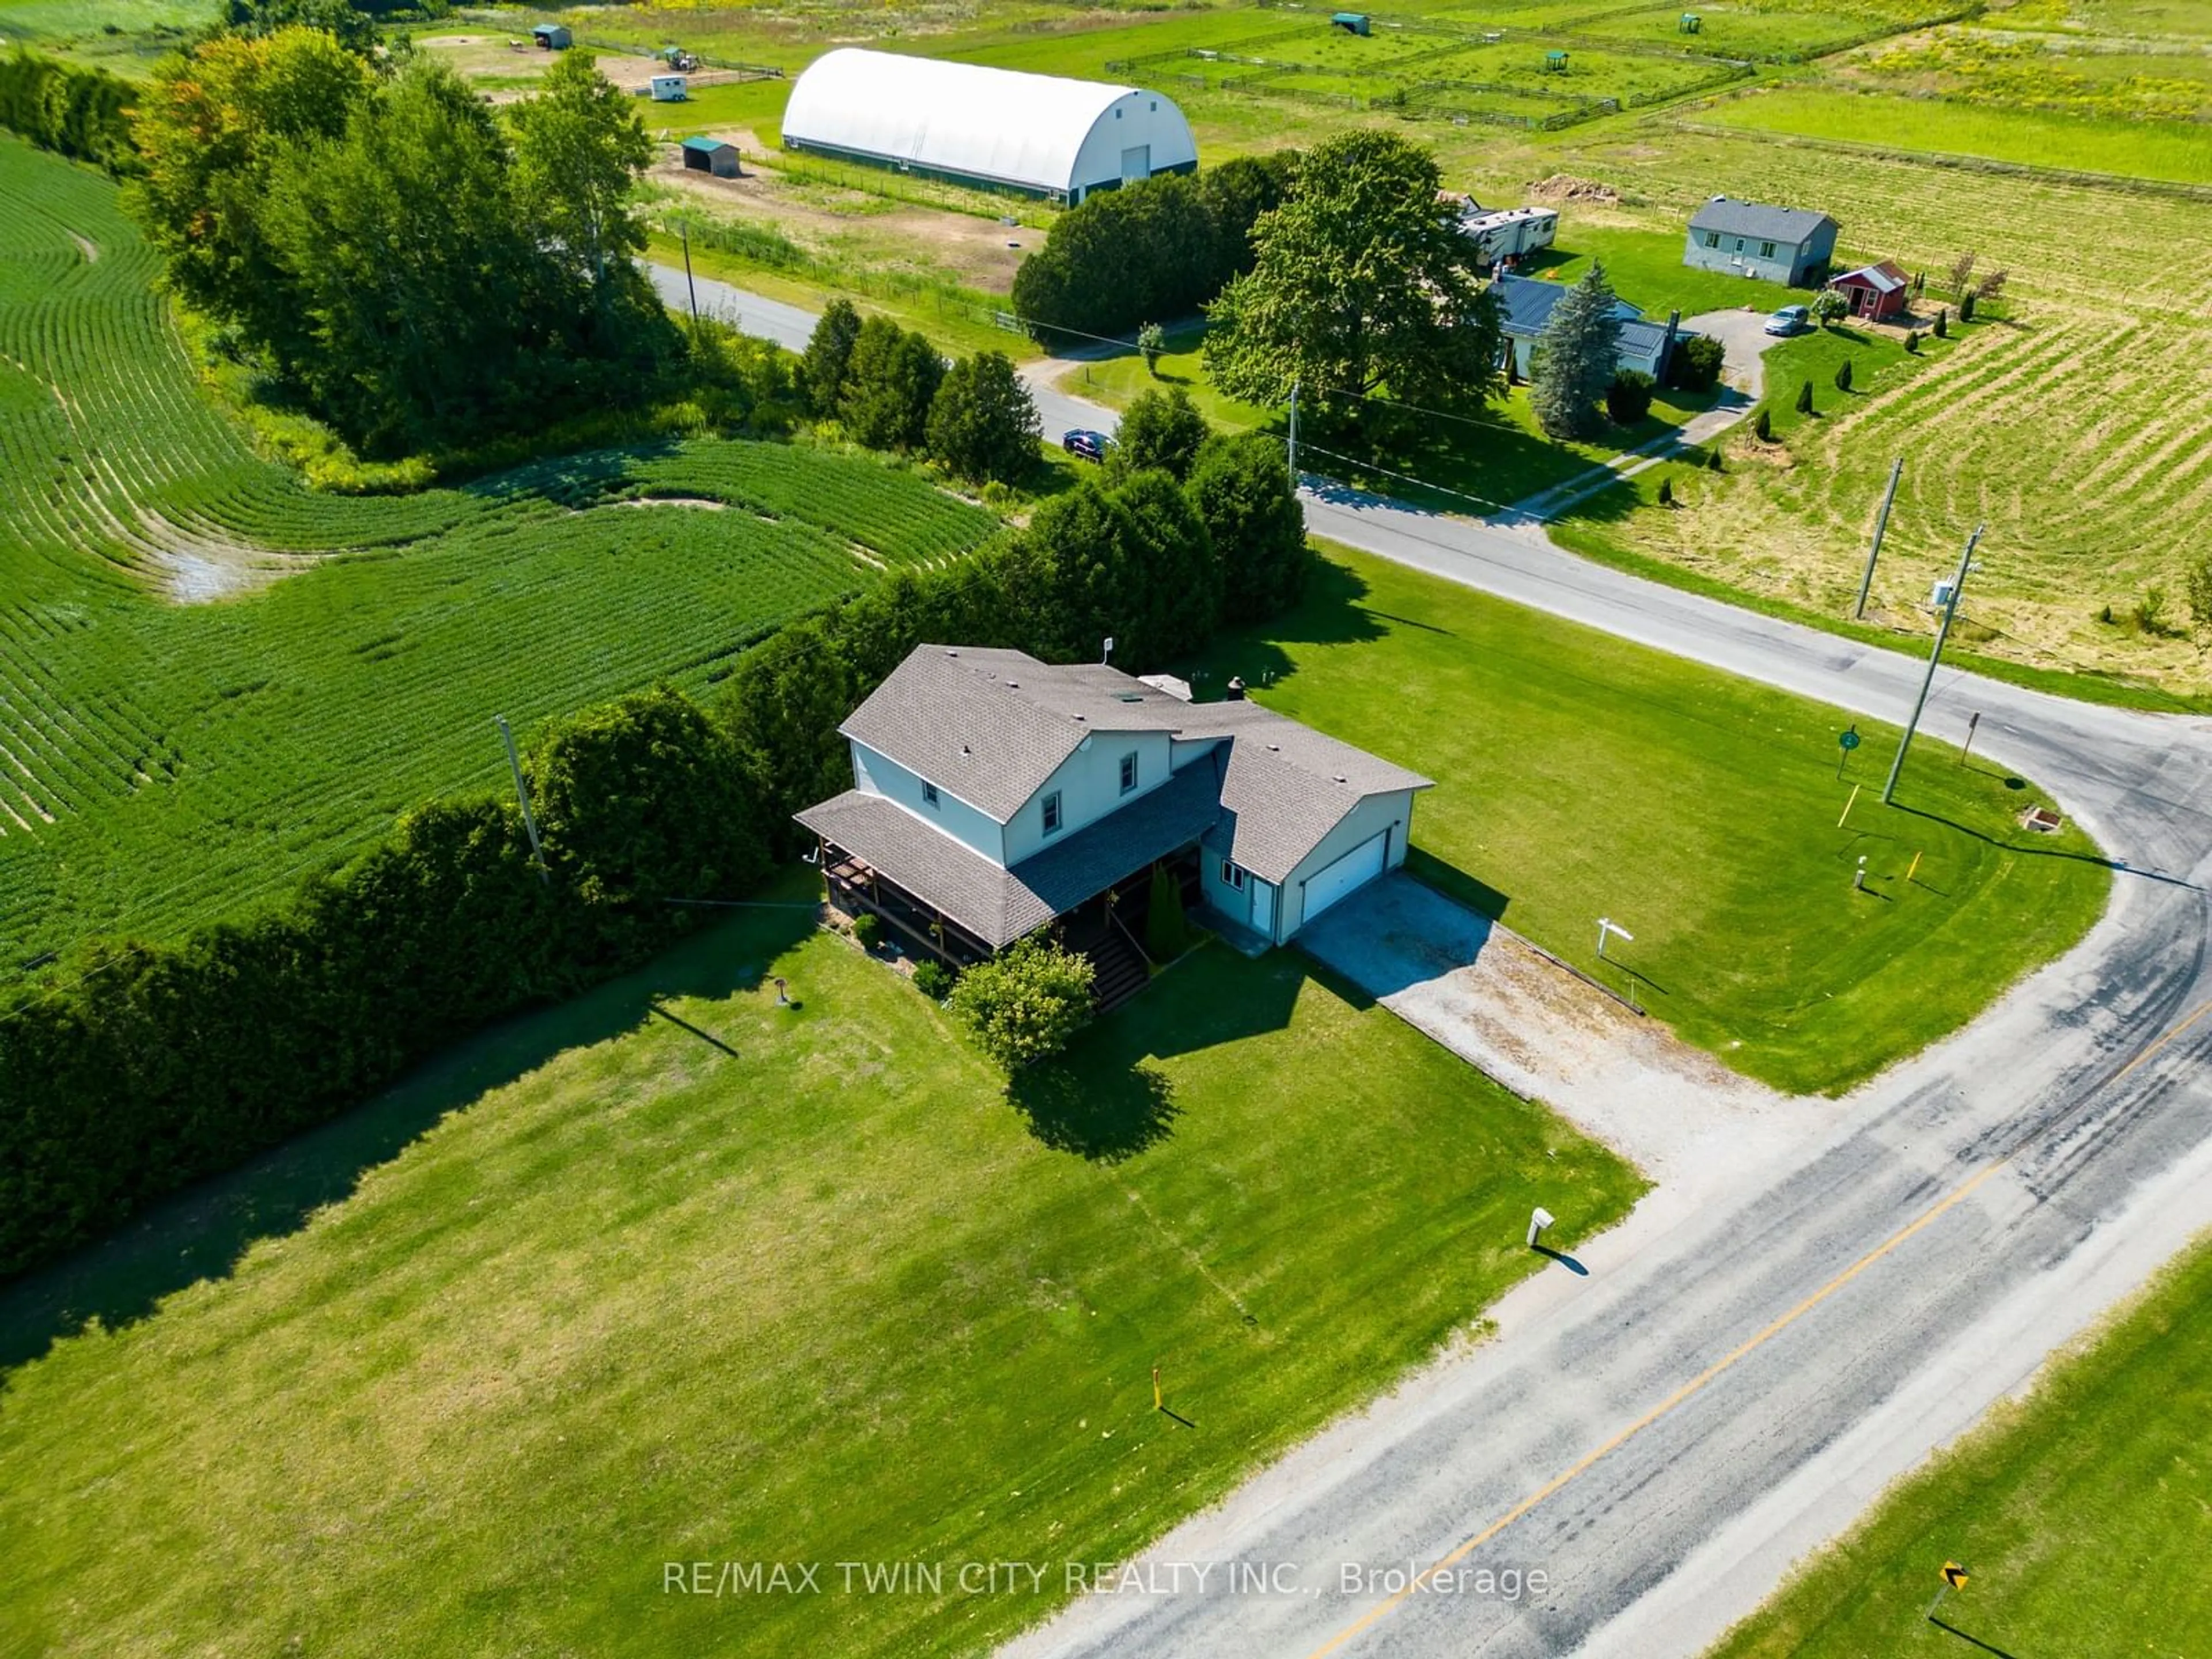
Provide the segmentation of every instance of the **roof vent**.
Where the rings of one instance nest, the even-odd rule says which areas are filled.
[[[1279,752],[1279,745],[1273,743],[1268,743],[1264,746],[1271,752]]]
[[[1013,690],[1019,690],[1018,682],[1010,679],[1004,683],[1007,689]]]
[[[961,752],[963,757],[970,756],[972,752],[969,744],[963,743],[961,746]]]
[[[957,648],[947,648],[945,654],[949,658],[957,658],[960,653]]]
[[[1347,778],[1342,775],[1334,775],[1333,780],[1335,783],[1341,785],[1347,783]]]
[[[1079,722],[1087,722],[1087,717],[1079,712],[1072,715],[1073,719]]]

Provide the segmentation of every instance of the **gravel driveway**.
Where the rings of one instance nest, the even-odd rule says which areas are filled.
[[[1686,1198],[1725,1186],[1785,1140],[1820,1128],[1826,1115],[1751,1082],[1674,1037],[1661,1021],[1638,1015],[1538,952],[1518,935],[1399,872],[1348,896],[1298,933],[1298,945],[1370,994],[1393,1012],[1518,1094],[1543,1101]]]

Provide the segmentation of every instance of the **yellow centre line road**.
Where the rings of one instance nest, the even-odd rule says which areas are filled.
[[[2011,1162],[2014,1153],[2008,1153],[1982,1168],[1939,1201],[1594,1450],[1525,1498],[1502,1516],[1415,1576],[1413,1580],[1314,1650],[1309,1659],[1324,1659],[1383,1620],[1418,1593],[1433,1575],[1454,1566],[1648,1427],[1662,1419],[1713,1381],[1964,1200]],[[2195,1025],[2212,1007],[2209,1000],[2159,1037],[2112,1076],[2111,1083],[2128,1075]]]

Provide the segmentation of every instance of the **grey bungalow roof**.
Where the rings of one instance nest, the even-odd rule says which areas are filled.
[[[1693,231],[1712,231],[1795,245],[1805,243],[1823,225],[1833,227],[1835,222],[1826,215],[1808,210],[1739,201],[1717,195],[1700,205],[1689,222]]]

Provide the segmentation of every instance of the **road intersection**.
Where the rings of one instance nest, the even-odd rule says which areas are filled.
[[[1219,1562],[1258,1568],[1159,1595],[1086,1596],[1007,1650],[1019,1657],[1369,1655],[1653,1659],[1693,1655],[1769,1593],[1793,1560],[1838,1534],[1889,1481],[1964,1429],[2212,1221],[2212,721],[2105,708],[1947,670],[1936,680],[1927,728],[1954,739],[1979,714],[1978,754],[2045,784],[2118,863],[2112,905],[2080,947],[2025,981],[1970,1027],[1835,1102],[1805,1101],[1807,1130],[1692,1208],[1656,1190],[1621,1227],[1574,1249],[1588,1276],[1553,1270],[1528,1281],[1492,1310],[1496,1335],[1440,1358],[1371,1408],[1335,1425],[1146,1552],[1139,1565]],[[1451,518],[1310,481],[1303,493],[1313,534],[1862,715],[1902,722],[1923,667],[1914,659],[1721,604],[1571,556],[1531,525]],[[1111,413],[1042,386],[1046,424],[1112,428]],[[727,290],[746,327],[768,331],[754,301]]]

